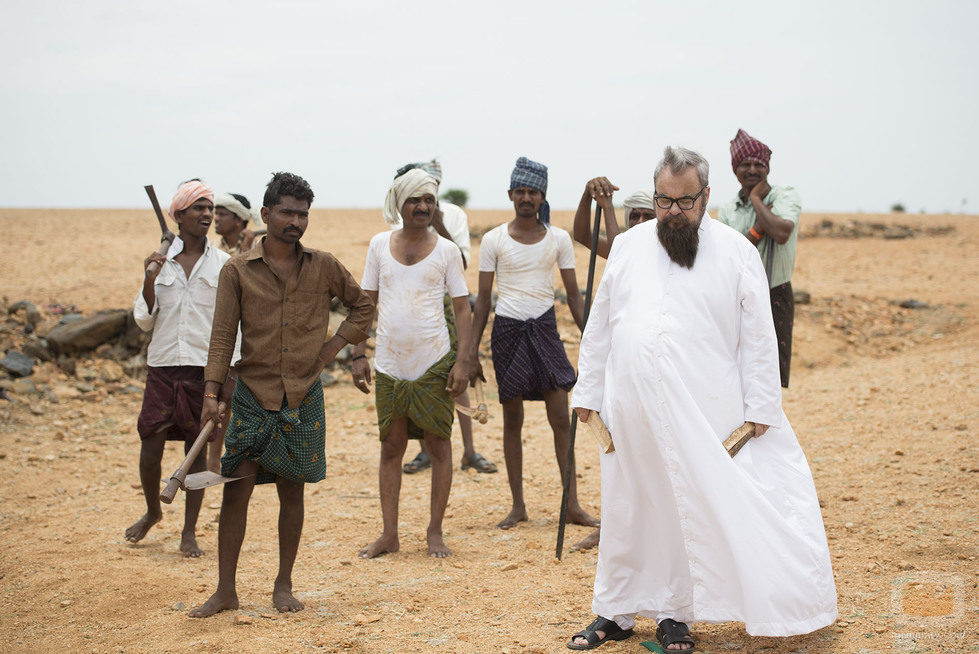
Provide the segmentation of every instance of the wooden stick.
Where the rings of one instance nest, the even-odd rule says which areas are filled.
[[[144,189],[148,195],[161,228],[162,233],[161,244],[155,253],[165,256],[175,237],[168,227],[152,185],[145,185]],[[159,264],[152,262],[147,269],[150,274],[155,274],[159,268]]]
[[[184,482],[189,470],[207,442],[215,426],[214,419],[207,421],[203,426],[198,436],[192,445],[184,460],[171,477],[160,495],[161,502],[168,504],[172,503],[178,489],[185,489]],[[226,407],[225,403],[220,403],[218,409],[220,415],[224,414]]]
[[[577,413],[572,410],[570,427],[569,444],[563,487],[562,498],[559,516],[559,523],[556,547],[556,557],[561,560],[566,523],[572,471],[574,463],[574,451],[576,432],[578,420]],[[587,281],[582,331],[588,319],[591,304],[597,253],[597,247],[601,222],[602,211],[601,206],[596,204],[596,208],[592,238]]]

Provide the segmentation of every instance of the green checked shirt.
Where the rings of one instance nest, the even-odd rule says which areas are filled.
[[[763,201],[780,218],[793,222],[795,226],[787,242],[781,245],[777,244],[769,237],[763,237],[757,246],[763,265],[767,261],[768,249],[774,245],[775,249],[773,259],[770,282],[770,289],[791,281],[796,255],[799,219],[801,211],[801,201],[798,193],[792,186],[773,186]],[[746,235],[757,220],[751,201],[742,199],[739,193],[736,197],[721,207],[718,213],[718,220],[723,223]]]

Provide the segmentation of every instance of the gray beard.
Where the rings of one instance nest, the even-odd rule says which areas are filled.
[[[657,222],[657,234],[660,242],[673,262],[689,269],[694,265],[699,245],[699,222],[695,225],[682,216],[659,218]],[[681,226],[675,228],[671,226],[671,222]]]

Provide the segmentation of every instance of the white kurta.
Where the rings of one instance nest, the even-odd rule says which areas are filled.
[[[673,264],[657,239],[655,220],[639,225],[616,237],[581,343],[578,378],[571,405],[600,411],[614,439],[615,452],[602,455],[602,529],[592,611],[605,617],[638,615],[689,622],[742,621],[750,635],[783,636],[807,633],[832,623],[837,617],[835,588],[822,518],[809,466],[781,407],[777,351],[766,278],[755,248],[738,232],[705,216],[700,228],[699,252],[692,270]],[[750,441],[733,460],[722,447],[723,440],[746,420],[773,426],[764,436]]]

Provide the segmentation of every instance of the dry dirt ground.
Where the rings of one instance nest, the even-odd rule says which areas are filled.
[[[476,430],[477,448],[501,466],[500,474],[486,475],[458,471],[459,435],[454,436],[456,468],[445,534],[455,556],[444,560],[428,559],[424,545],[430,474],[404,477],[401,502],[401,553],[364,562],[355,554],[381,530],[375,471],[379,452],[372,398],[357,392],[347,378],[327,389],[327,479],[307,490],[305,530],[293,579],[307,610],[286,616],[275,613],[269,598],[276,567],[276,499],[270,487],[255,492],[238,576],[241,609],[204,620],[188,619],[186,610],[202,602],[215,587],[219,490],[207,491],[198,532],[206,557],[184,560],[177,551],[183,510],[180,497],[141,544],[126,544],[122,531],[144,511],[137,476],[139,393],[92,393],[56,404],[25,397],[0,402],[0,649],[12,652],[330,652],[561,652],[570,635],[592,619],[590,604],[596,552],[554,554],[560,486],[542,404],[530,407],[525,426],[525,475],[530,521],[504,533],[493,526],[509,509],[498,404],[490,407],[496,418]],[[704,652],[979,652],[978,402],[979,218],[963,216],[833,216],[829,219],[953,227],[949,233],[904,239],[803,237],[793,285],[811,294],[812,303],[798,306],[791,389],[785,393],[785,409],[809,457],[822,505],[838,588],[840,621],[818,632],[788,639],[748,638],[741,624],[695,625],[694,634]],[[142,258],[156,245],[156,223],[149,211],[1,210],[0,295],[37,304],[74,304],[84,310],[129,307],[140,283]],[[314,210],[305,244],[334,251],[359,279],[370,235],[384,228],[377,211]],[[599,475],[596,446],[583,431],[577,447],[582,502],[598,515]],[[644,651],[639,642],[654,640],[655,624],[640,620],[636,638],[602,647],[603,653]],[[560,328],[574,363],[576,334],[565,306],[559,304]],[[506,212],[473,211],[474,229],[507,220]],[[182,456],[171,443],[164,459],[164,475],[176,468]],[[902,309],[891,303],[912,298],[929,304],[926,309]],[[587,250],[576,247],[582,289],[587,268]],[[824,218],[821,213],[803,216],[803,233]],[[570,227],[571,214],[557,211],[554,224]],[[570,527],[568,544],[586,535],[586,528]],[[467,272],[474,290],[476,271]]]

